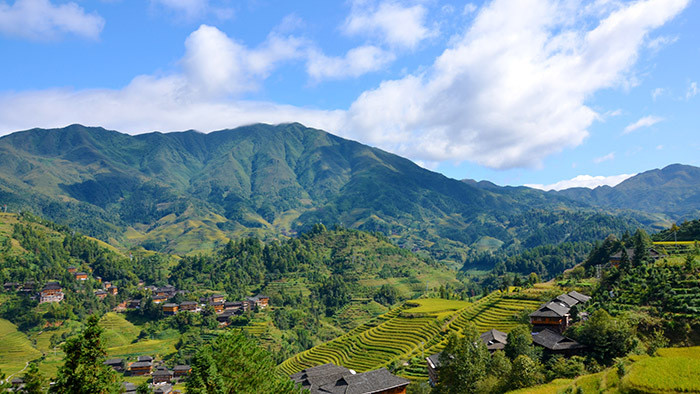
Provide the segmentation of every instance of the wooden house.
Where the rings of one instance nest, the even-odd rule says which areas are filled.
[[[153,303],[158,304],[166,302],[168,299],[168,297],[164,296],[157,295],[152,298],[153,302]]]
[[[152,371],[152,361],[139,361],[132,363],[129,367],[129,372],[133,375],[137,376],[150,375]]]
[[[405,394],[410,381],[406,379],[391,374],[386,368],[360,373],[332,364],[326,364],[305,369],[295,374],[291,375],[291,379],[302,389],[307,390],[312,394],[323,393],[335,393],[339,392],[348,393],[398,394]]]
[[[225,302],[225,298],[224,295],[218,294],[216,294],[209,297],[208,301],[210,304],[215,303],[223,303]]]
[[[112,367],[115,371],[120,372],[124,370],[124,360],[120,358],[117,358],[113,359],[109,359],[103,362],[103,364]]]
[[[171,383],[173,376],[173,372],[167,369],[167,367],[162,366],[156,368],[152,373],[152,378],[153,384],[166,383]]]
[[[53,302],[61,302],[64,298],[64,294],[62,288],[58,282],[48,282],[44,287],[39,294],[40,299],[40,303]]]
[[[102,290],[96,290],[95,292],[95,296],[101,300],[102,300],[106,297],[108,293],[106,291]]]
[[[212,306],[217,314],[223,313],[224,307],[224,302],[210,302],[209,305]]]
[[[118,293],[118,288],[116,286],[112,286],[107,289],[107,291],[108,293],[114,296],[116,296]]]
[[[77,272],[77,267],[73,266],[69,266],[67,269],[68,272],[74,274]]]
[[[74,275],[75,280],[84,281],[88,279],[88,274],[84,272],[75,272]]]
[[[507,342],[507,334],[498,330],[492,329],[480,335],[481,340],[486,345],[488,350],[492,353],[498,350],[503,350]]]
[[[179,306],[178,304],[171,303],[167,303],[162,306],[162,310],[165,315],[173,315],[177,314]]]
[[[191,371],[191,367],[188,365],[176,365],[173,369],[173,373],[174,377],[179,378],[183,377],[188,376]]]
[[[153,394],[168,394],[173,393],[172,386],[173,385],[167,384],[161,384],[156,386],[155,386],[153,390]]]
[[[540,346],[544,349],[545,352],[553,354],[562,354],[568,356],[578,353],[580,350],[585,348],[585,346],[572,339],[564,336],[559,333],[549,329],[545,329],[541,331],[532,333],[533,344]]]
[[[264,295],[258,295],[254,297],[249,297],[245,300],[249,303],[249,308],[253,310],[256,306],[260,309],[266,308],[269,304],[269,297]]]
[[[199,304],[195,301],[183,301],[179,306],[180,311],[196,311],[200,309]]]

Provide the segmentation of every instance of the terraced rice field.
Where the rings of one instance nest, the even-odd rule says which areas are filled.
[[[329,362],[362,372],[386,366],[393,362],[431,354],[440,350],[450,332],[461,332],[468,322],[474,322],[482,333],[493,328],[508,332],[516,323],[512,315],[524,309],[536,309],[541,303],[535,300],[506,298],[498,291],[474,303],[462,301],[431,299],[410,301],[336,339],[298,354],[282,363],[278,368],[282,372],[289,375],[308,367],[324,364]],[[403,375],[408,378],[419,380],[427,378],[424,368],[407,368]]]
[[[17,326],[6,320],[0,318],[0,343],[3,343],[0,347],[0,370],[8,376],[15,374],[23,369],[27,362],[41,357],[41,352],[34,348],[25,334],[17,330]]]

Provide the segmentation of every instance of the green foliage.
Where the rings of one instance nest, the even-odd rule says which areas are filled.
[[[38,368],[37,363],[33,362],[29,364],[27,372],[23,375],[24,386],[20,392],[23,394],[41,394],[45,393],[46,381],[44,377],[41,373]]]
[[[489,362],[489,353],[482,341],[475,326],[471,323],[463,331],[463,338],[456,335],[450,335],[444,350],[440,355],[440,378],[435,388],[436,393],[459,393],[476,391],[479,382],[486,376],[486,372]]]
[[[100,393],[106,394],[118,393],[122,390],[118,377],[112,368],[103,364],[106,357],[106,353],[101,337],[103,331],[98,324],[99,319],[95,314],[88,318],[84,331],[79,336],[71,338],[67,341],[63,348],[65,354],[64,363],[59,370],[55,383],[49,390],[54,393],[64,393],[68,392],[77,394]]]
[[[517,389],[526,387],[530,387],[543,382],[544,378],[541,364],[537,361],[532,359],[526,355],[520,355],[515,358],[512,365],[509,382],[509,389]]]
[[[260,348],[252,341],[239,332],[228,332],[218,337],[212,345],[204,346],[193,359],[191,375],[187,382],[187,393],[200,393],[298,393],[299,391],[291,380],[286,377],[278,375],[275,370],[275,364],[269,354]]]
[[[614,318],[603,309],[599,309],[594,312],[587,321],[571,328],[567,333],[582,343],[587,345],[590,350],[590,354],[600,363],[606,365],[610,365],[615,358],[626,356],[636,345],[636,338],[633,329],[627,321],[620,317]]]
[[[525,325],[519,325],[508,333],[507,343],[504,349],[505,355],[510,359],[514,361],[517,357],[523,355],[527,356],[531,359],[539,359],[538,351],[533,344],[530,327]]]

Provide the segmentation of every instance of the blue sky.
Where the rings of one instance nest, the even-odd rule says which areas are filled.
[[[677,162],[699,166],[700,66],[700,6],[693,0],[560,0],[498,0],[479,2],[364,0],[329,2],[190,0],[104,0],[100,1],[0,0],[0,135],[33,127],[60,127],[74,123],[104,127],[128,133],[193,129],[205,132],[257,122],[275,123],[296,121],[402,155],[453,178],[487,179],[499,184],[547,187],[611,185],[633,174]]]

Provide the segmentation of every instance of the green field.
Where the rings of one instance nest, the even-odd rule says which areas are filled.
[[[0,318],[0,343],[3,343],[0,347],[0,370],[8,376],[15,374],[23,370],[28,362],[42,356],[41,352],[33,347],[31,342],[25,334],[17,330],[17,326],[6,320]]]
[[[480,331],[484,332],[494,328],[507,332],[517,324],[513,316],[524,309],[535,309],[540,305],[540,301],[511,295],[507,297],[503,293],[495,292],[474,303],[463,301],[435,299],[411,300],[385,314],[359,326],[345,335],[296,355],[280,364],[279,370],[286,374],[292,374],[305,368],[330,362],[363,372],[440,351],[444,346],[448,335],[453,332],[459,333],[470,321],[475,323]],[[405,368],[398,374],[414,380],[423,380],[427,378],[425,369],[418,365]]]

